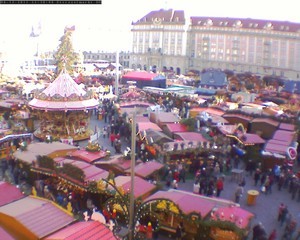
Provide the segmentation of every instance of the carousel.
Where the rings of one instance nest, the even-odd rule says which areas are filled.
[[[44,90],[35,94],[34,99],[29,102],[29,107],[32,108],[40,121],[40,127],[33,133],[37,138],[48,141],[54,140],[69,139],[73,141],[79,141],[88,139],[93,134],[93,130],[89,129],[90,117],[92,113],[92,110],[98,107],[98,100],[94,98],[92,92],[88,92],[74,81],[64,68],[57,78]]]

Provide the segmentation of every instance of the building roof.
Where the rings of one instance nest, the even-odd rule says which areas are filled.
[[[51,234],[75,221],[73,217],[49,201],[35,198],[29,196],[1,207],[0,208],[1,214],[7,215],[20,223],[40,239],[50,234]],[[14,230],[18,231],[17,229]]]
[[[299,32],[300,28],[300,23],[297,23],[285,21],[265,20],[253,19],[249,18],[245,19],[241,18],[237,18],[215,17],[195,17],[193,16],[190,18],[192,26],[196,26],[224,28],[232,28],[251,29],[255,30],[259,29],[263,29],[271,31],[290,32]]]
[[[106,240],[115,240],[117,239],[114,235],[106,226],[101,223],[97,221],[89,221],[85,222],[78,222],[70,225],[45,238],[45,240],[56,240],[60,239],[69,240],[78,240],[82,239],[89,240],[99,240],[97,239]]]
[[[6,205],[7,204],[25,197],[20,191],[20,189],[15,186],[11,184],[6,182],[0,181],[0,192],[2,193],[0,196],[0,206]],[[4,193],[6,194],[3,194]]]
[[[169,9],[167,10],[163,9],[159,9],[161,10],[152,11],[137,21],[133,23],[132,24],[132,25],[136,25],[153,24],[153,22],[158,21],[159,21],[163,24],[175,24],[173,23],[180,24],[185,24],[184,10],[177,10]]]

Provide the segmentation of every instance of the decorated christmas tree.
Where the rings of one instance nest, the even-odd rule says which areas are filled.
[[[57,50],[55,54],[55,57],[57,65],[57,74],[59,74],[65,66],[65,68],[71,76],[73,73],[73,65],[77,62],[78,58],[78,54],[74,51],[72,43],[72,34],[74,30],[74,28],[70,28],[66,27],[64,33],[64,35],[59,39],[60,43]]]

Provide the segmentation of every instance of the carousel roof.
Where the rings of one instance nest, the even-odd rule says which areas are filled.
[[[59,75],[48,87],[29,102],[29,106],[35,109],[54,111],[81,110],[92,109],[98,106],[98,100],[94,99],[92,94],[86,91],[76,83],[66,71],[67,70],[63,70]]]
[[[63,70],[59,75],[43,92],[46,96],[50,96],[52,97],[57,94],[63,97],[68,97],[74,94],[78,96],[84,96],[87,92],[79,86],[66,71]]]

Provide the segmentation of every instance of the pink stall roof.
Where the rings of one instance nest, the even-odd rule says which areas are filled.
[[[106,226],[101,223],[97,221],[90,221],[86,222],[78,222],[70,225],[63,229],[62,229],[55,233],[45,238],[45,240],[56,240],[60,239],[69,240],[78,240],[82,239],[95,240],[115,240],[117,239],[114,235]]]
[[[285,144],[286,145],[282,145],[285,143],[282,141],[276,141],[275,139],[275,141],[271,139],[272,140],[267,141],[264,147],[264,151],[273,153],[284,154],[284,156],[287,152],[287,148],[288,150],[289,145]]]
[[[11,218],[20,223],[40,239],[50,234],[51,234],[75,221],[73,217],[49,201],[47,200],[39,199],[29,196],[1,207],[0,208],[0,213],[11,217]]]
[[[238,138],[245,144],[261,144],[265,143],[265,140],[260,137],[260,136],[256,134],[247,133],[245,134],[244,134],[240,137]]]
[[[14,152],[14,156],[15,158],[20,160],[31,164],[33,162],[32,161],[36,160],[36,156],[41,155],[41,156],[46,155],[48,155],[57,151],[67,150],[69,151],[78,149],[77,148],[77,147],[67,144],[59,142],[46,143],[44,142],[40,142],[36,143],[33,143],[29,144],[26,151],[16,151]]]
[[[82,149],[78,150],[68,153],[68,156],[73,157],[75,157],[88,163],[92,163],[96,161],[106,157],[107,156],[107,152],[105,151],[101,151],[93,152]]]
[[[84,182],[85,181],[98,181],[102,179],[106,179],[108,176],[108,171],[104,170],[89,163],[84,162],[71,159],[70,159],[59,157],[60,158],[56,158],[53,160],[61,165],[62,165],[65,163],[69,163],[79,168],[84,172],[85,176]]]
[[[20,191],[20,189],[13,185],[9,183],[0,181],[0,206],[2,206],[4,205],[20,199],[25,197]]]
[[[296,126],[293,124],[284,123],[280,123],[279,128],[279,129],[284,130],[291,131],[295,131]]]
[[[156,123],[150,122],[138,122],[137,125],[138,125],[138,129],[140,132],[145,131],[149,129],[152,129],[158,131],[162,131],[162,130]]]
[[[127,79],[140,80],[140,81],[147,80],[149,81],[154,79],[154,78],[158,76],[158,74],[154,73],[142,72],[132,71],[134,72],[129,72],[122,76],[124,77],[121,78]]]
[[[152,106],[154,106],[154,104],[143,101],[135,100],[131,100],[133,101],[120,102],[119,106],[122,108],[125,108],[137,106],[146,107],[146,108]]]
[[[289,144],[294,140],[295,136],[296,133],[291,131],[281,130],[276,130],[272,138],[272,139],[286,142]]]
[[[155,113],[157,121],[161,122],[162,123],[172,123],[179,122],[180,120],[180,118],[175,114],[171,112],[158,112],[156,113]]]
[[[176,133],[175,134],[175,138],[179,140],[188,141],[193,141],[204,142],[208,142],[208,140],[204,137],[203,137],[201,133],[191,132],[178,132]]]
[[[214,219],[218,218],[219,219],[223,221],[229,221],[235,223],[235,225],[242,229],[244,229],[248,227],[250,223],[251,219],[255,216],[253,214],[237,206],[226,206],[224,207],[220,207],[211,214],[211,218]]]
[[[137,123],[144,122],[150,122],[150,119],[148,117],[142,116],[136,116],[136,121]]]
[[[6,231],[1,227],[0,228],[0,239],[3,240],[14,240],[16,239],[12,236]]]
[[[167,129],[170,129],[168,130],[174,133],[175,132],[185,132],[187,131],[187,127],[185,125],[178,123],[169,123],[167,124],[166,125]]]
[[[224,111],[219,109],[211,108],[192,108],[191,111],[200,112],[198,113],[205,112],[206,112],[212,115],[222,116],[224,113]]]
[[[136,198],[141,197],[146,194],[152,191],[156,188],[156,186],[141,178],[137,176],[135,176],[134,179],[134,197]],[[125,192],[128,193],[130,192],[131,186],[131,176],[117,176],[115,179],[115,183],[116,187],[122,187]]]
[[[204,197],[189,192],[181,191],[171,189],[168,191],[159,191],[155,193],[146,199],[145,202],[147,201],[159,199],[164,199],[169,200],[175,203],[184,214],[188,215],[193,213],[200,214],[201,217],[204,218],[209,214],[216,205],[215,201],[210,201],[210,198]]]
[[[135,166],[134,170],[136,174],[137,175],[143,178],[145,178],[151,175],[152,173],[161,169],[165,166],[164,165],[156,161],[147,161],[149,162],[141,163]],[[125,172],[130,172],[130,169],[129,169]]]

